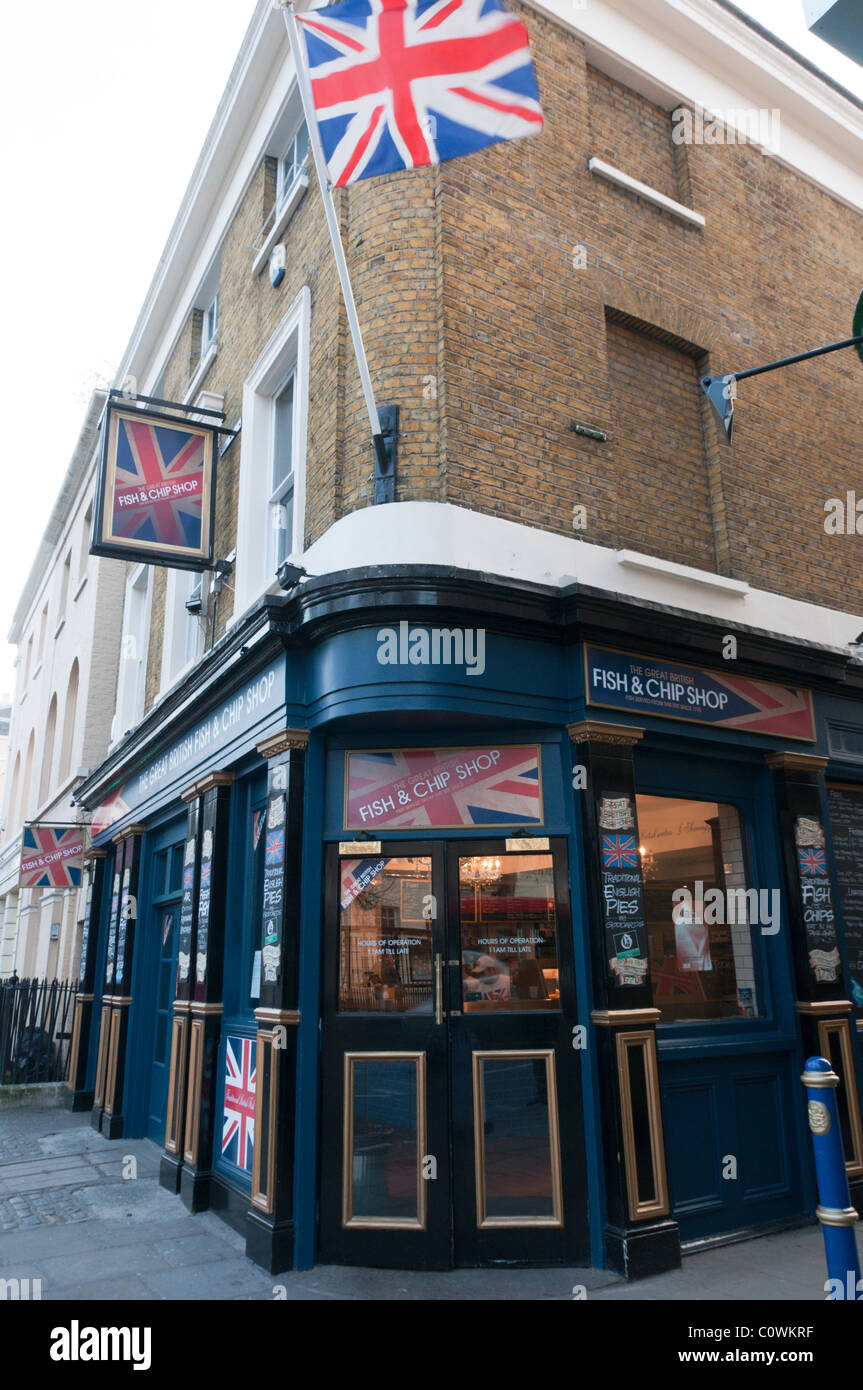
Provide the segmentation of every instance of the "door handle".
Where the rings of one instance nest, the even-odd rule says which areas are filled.
[[[443,1021],[443,982],[442,957],[441,953],[436,953],[434,959],[435,991],[435,1021],[436,1025],[441,1025]]]

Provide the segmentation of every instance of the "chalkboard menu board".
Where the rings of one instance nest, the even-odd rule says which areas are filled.
[[[284,881],[286,797],[282,788],[284,768],[273,769],[267,807],[263,891],[263,936],[262,961],[264,982],[271,985],[278,982],[281,964],[282,933],[284,902]]]
[[[858,1012],[863,1013],[863,787],[858,791],[830,786],[828,793],[831,833],[837,868],[840,900],[850,972],[850,994]]]
[[[178,946],[178,984],[183,984],[188,980],[190,970],[192,939],[194,924],[194,894],[195,862],[197,845],[196,836],[190,836],[186,842],[184,857],[183,880],[183,889],[180,912],[180,920]]]
[[[87,963],[90,925],[93,896],[93,868],[91,863],[85,866],[86,880],[86,893],[82,932],[79,972],[79,982],[82,989],[86,988],[85,981],[87,974]]]
[[[614,983],[621,986],[636,986],[645,982],[648,966],[642,874],[632,798],[616,794],[604,794],[599,797],[598,810],[601,881],[606,940],[606,953]]]
[[[196,983],[201,984],[205,982],[207,971],[208,941],[210,909],[213,844],[213,827],[206,827],[203,832],[199,884],[196,948]]]
[[[117,914],[120,890],[120,875],[117,871],[114,876],[108,943],[107,949],[105,982],[107,986],[111,984],[114,971],[114,960],[116,945],[117,923]]]
[[[798,877],[810,969],[819,983],[837,983],[840,970],[840,958],[838,944],[836,915],[832,899],[832,892],[826,857],[824,830],[818,818],[798,816],[794,827]]]

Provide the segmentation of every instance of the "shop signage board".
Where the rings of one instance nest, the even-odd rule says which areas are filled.
[[[619,986],[635,986],[645,983],[648,967],[648,958],[641,864],[632,797],[626,795],[601,793],[598,799],[598,812],[601,877],[606,938],[606,953],[611,973]]]
[[[212,566],[215,492],[215,425],[199,423],[152,409],[124,407],[112,398],[108,404],[101,424],[102,439],[97,477],[91,549],[92,554],[201,571]]]
[[[31,824],[24,827],[19,872],[19,887],[77,888],[81,885],[84,845],[84,828],[41,824]]]
[[[281,658],[262,670],[171,744],[148,757],[147,761],[124,783],[113,789],[94,813],[90,837],[94,844],[102,843],[119,821],[135,813],[161,791],[170,788],[179,780],[186,786],[196,771],[258,726],[260,722],[285,704],[285,679],[284,664]]]
[[[795,852],[810,967],[818,983],[835,983],[838,979],[840,964],[836,916],[833,904],[823,826],[818,818],[798,816],[794,824]]]
[[[458,828],[496,828],[543,823],[543,809],[540,751],[536,744],[511,746],[503,745],[461,748],[351,751],[346,754],[344,828],[351,831],[411,827]]]
[[[585,651],[587,702],[592,705],[789,739],[812,742],[816,737],[812,694],[808,691],[736,675],[731,671],[714,671],[681,663],[587,645]]]
[[[863,788],[829,786],[828,793],[832,841],[837,867],[839,890],[850,976],[850,994],[858,1012],[863,1012]]]

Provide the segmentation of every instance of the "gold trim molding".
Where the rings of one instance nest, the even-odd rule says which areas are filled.
[[[619,747],[633,747],[643,739],[645,730],[640,727],[588,719],[576,722],[567,726],[567,731],[572,742],[577,745],[584,743],[593,744],[603,744]]]
[[[799,1014],[810,1017],[821,1018],[838,1015],[849,1015],[853,1007],[850,1000],[837,1000],[833,1001],[823,1001],[813,1002],[797,1001],[794,1008]]]
[[[107,857],[107,849],[103,847],[97,847],[89,846],[84,852],[83,859],[85,863]]]
[[[195,1016],[205,1016],[220,1015],[223,1011],[223,1002],[211,1002],[207,1003],[192,1001],[189,1005],[189,1012]]]
[[[423,1160],[427,1153],[427,1088],[425,1052],[396,1051],[384,1052],[345,1052],[343,1078],[342,1224],[344,1228],[425,1230],[427,1226],[427,1194],[428,1184],[422,1174]],[[417,1216],[413,1217],[353,1216],[353,1127],[354,1065],[358,1062],[383,1061],[412,1062],[416,1070],[416,1111]]]
[[[556,1079],[554,1049],[472,1051],[472,1069],[474,1116],[474,1145],[476,1224],[478,1229],[503,1228],[562,1228],[564,1224],[559,1112]],[[509,1060],[545,1061],[552,1213],[548,1216],[487,1216],[484,1093],[482,1072],[483,1062]]]
[[[264,759],[269,759],[289,750],[300,751],[305,751],[309,741],[310,734],[309,730],[290,728],[286,728],[281,731],[260,742],[256,746],[257,751]]]
[[[828,1208],[817,1205],[816,1210],[816,1218],[821,1224],[838,1227],[853,1227],[858,1223],[859,1219],[857,1211],[854,1207],[843,1209]]]
[[[765,760],[770,769],[793,771],[806,771],[818,773],[827,767],[829,760],[826,756],[784,750],[765,754]]]
[[[300,1010],[282,1010],[263,1007],[254,1010],[254,1016],[260,1024],[271,1025],[275,1024],[298,1025],[300,1021]]]
[[[670,1210],[663,1131],[656,1039],[653,1030],[642,1030],[634,1032],[616,1034],[615,1039],[628,1207],[631,1220],[668,1215]],[[642,1050],[648,1109],[649,1138],[654,1197],[647,1199],[639,1196],[634,1116],[632,1105],[628,1059],[630,1047]]]
[[[818,1037],[821,1054],[827,1059],[831,1058],[830,1035],[838,1036],[841,1059],[841,1073],[840,1082],[844,1087],[844,1094],[849,1125],[852,1153],[850,1158],[846,1157],[846,1170],[849,1177],[857,1177],[863,1174],[863,1130],[852,1048],[849,1022],[848,1018],[830,1019],[821,1018],[818,1023]]]
[[[595,1010],[591,1012],[591,1019],[597,1027],[632,1026],[655,1024],[659,1022],[661,1017],[661,1011],[657,1008],[643,1008],[627,1010]]]
[[[146,834],[147,828],[145,824],[133,824],[121,830],[115,835],[111,837],[114,844],[119,844],[130,838],[137,835],[142,836]]]

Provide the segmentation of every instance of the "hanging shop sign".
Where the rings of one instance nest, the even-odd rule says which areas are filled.
[[[372,750],[346,753],[344,828],[348,830],[375,829],[382,827],[489,828],[543,823],[540,753],[538,745],[500,746],[442,749]]]
[[[22,888],[48,887],[65,888],[77,888],[81,885],[84,845],[84,828],[34,824],[25,826],[23,833],[18,885]]]
[[[219,422],[202,423],[149,408],[123,407],[113,395],[109,400],[101,425],[102,435],[90,553],[98,555],[201,571],[213,565],[216,436],[220,431]]]
[[[221,1145],[222,1157],[250,1175],[253,1161],[256,1078],[256,1040],[228,1034],[226,1042],[224,1085],[223,1122]]]
[[[809,691],[702,668],[588,645],[585,649],[587,701],[592,705],[809,742],[816,738],[812,695]]]
[[[124,783],[113,789],[94,812],[90,833],[93,844],[101,844],[119,821],[138,811],[158,793],[169,788],[180,779],[186,785],[199,769],[234,746],[238,739],[245,739],[267,718],[285,704],[285,669],[283,659],[278,659],[265,668],[171,744],[148,757],[146,762]]]

